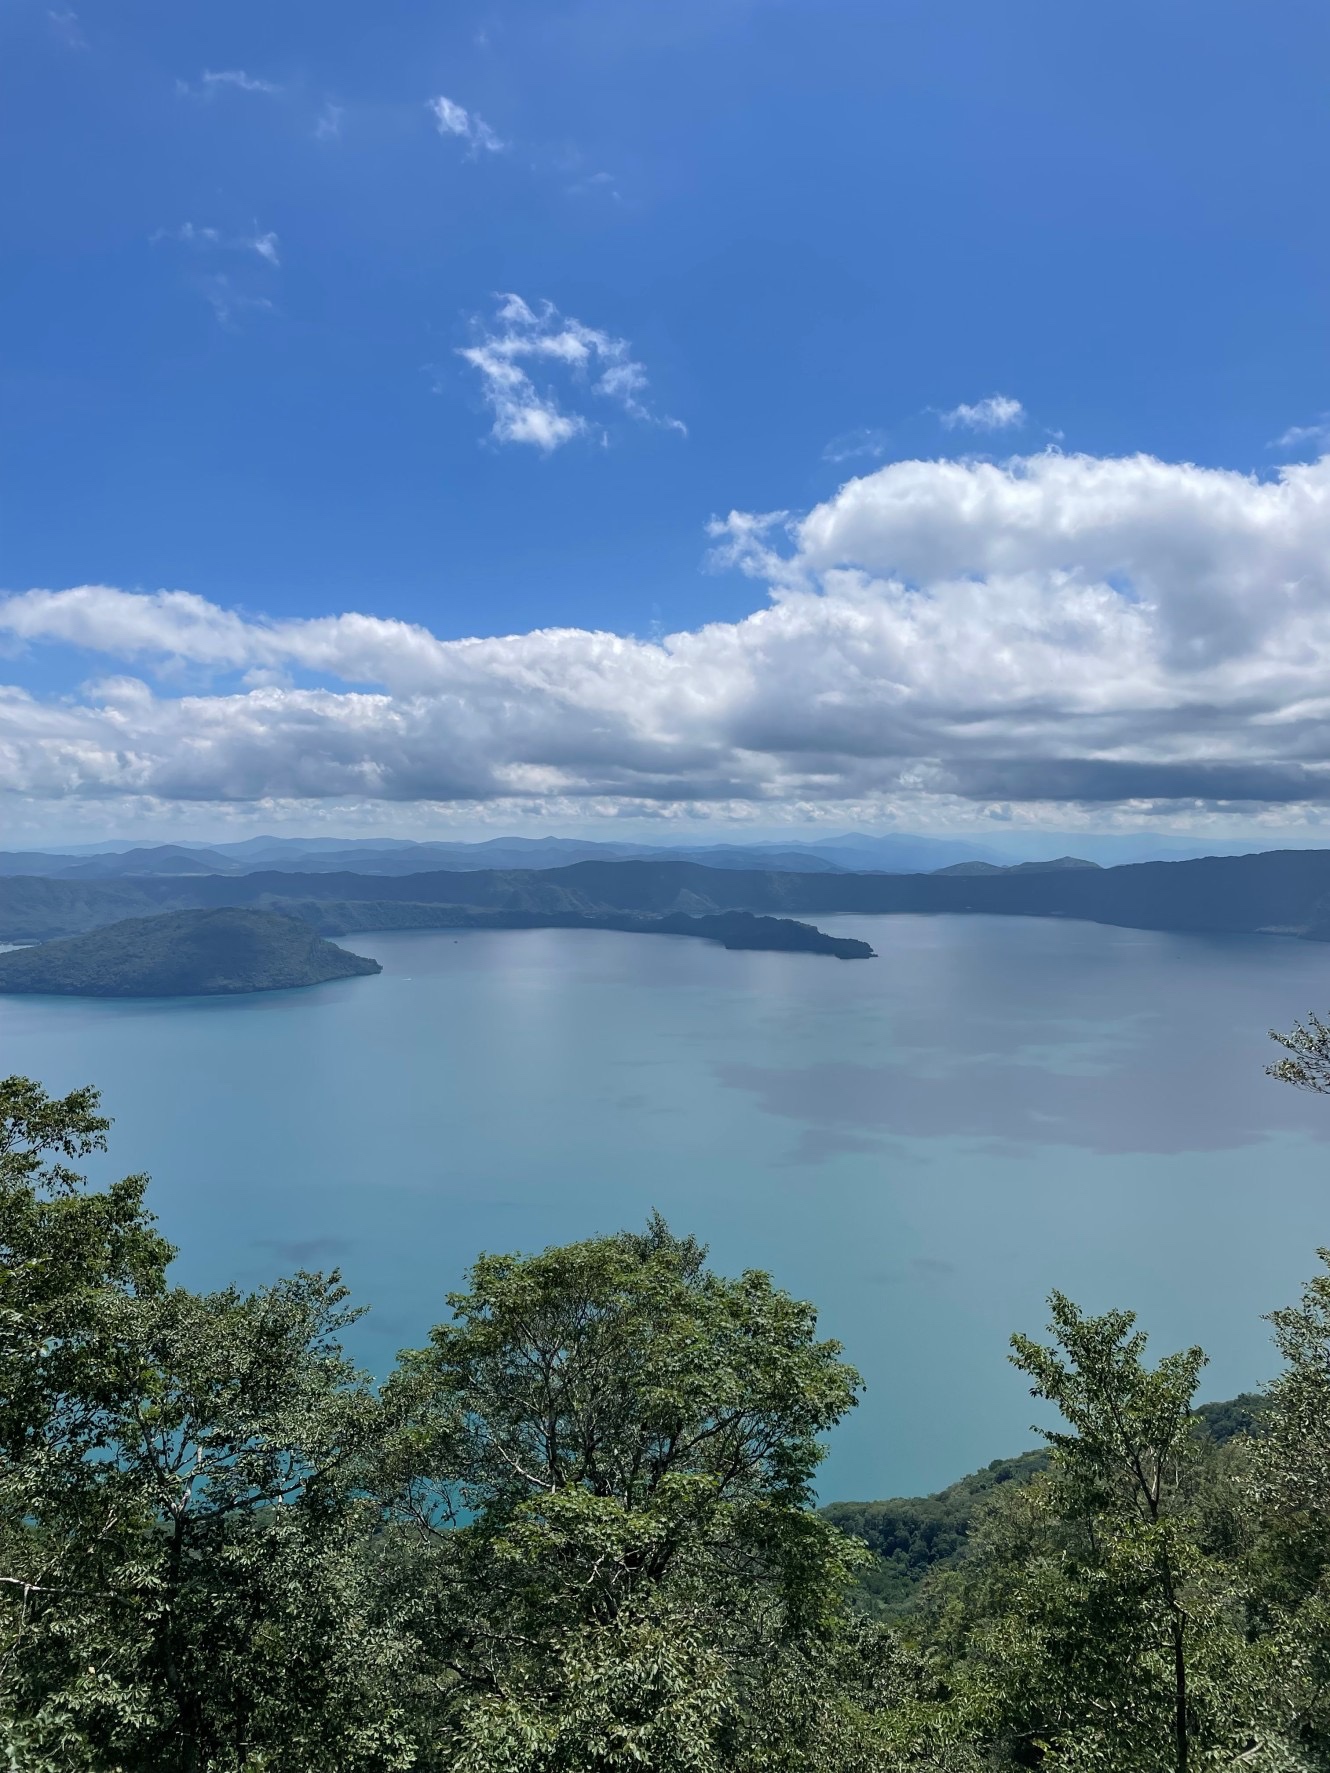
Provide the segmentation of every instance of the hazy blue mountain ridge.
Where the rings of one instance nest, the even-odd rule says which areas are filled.
[[[246,872],[276,867],[285,871],[318,872],[349,869],[374,874],[412,873],[430,869],[461,871],[501,868],[540,869],[564,866],[580,860],[690,860],[714,867],[794,871],[922,871],[987,853],[957,841],[889,837],[782,844],[653,845],[548,837],[539,839],[503,837],[476,842],[258,837],[234,843],[104,847],[57,852],[0,852],[0,875],[39,874],[59,878],[116,878],[128,874],[181,874]]]

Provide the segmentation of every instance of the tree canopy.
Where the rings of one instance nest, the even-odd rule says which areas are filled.
[[[857,1773],[1034,1768],[1086,1773],[1330,1767],[1330,1266],[1271,1321],[1281,1369],[1262,1397],[1198,1410],[1199,1348],[1153,1359],[1129,1311],[1090,1316],[1054,1292],[1047,1341],[1015,1336],[1011,1354],[1036,1396],[1059,1413],[1040,1454],[1001,1462],[938,1500],[927,1520],[897,1503],[818,1509],[814,1481],[828,1435],[855,1405],[861,1382],[814,1312],[759,1271],[719,1275],[701,1245],[663,1222],[530,1254],[480,1255],[429,1337],[376,1386],[344,1346],[360,1313],[337,1274],[296,1273],[253,1291],[194,1292],[177,1285],[140,1175],[94,1188],[80,1166],[105,1150],[108,1123],[91,1088],[56,1097],[18,1076],[0,1082],[0,1749],[29,1773]]]

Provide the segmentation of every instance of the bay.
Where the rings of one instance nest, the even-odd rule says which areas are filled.
[[[28,1072],[56,1090],[96,1082],[114,1119],[112,1168],[153,1173],[152,1200],[189,1285],[255,1284],[293,1266],[339,1266],[372,1313],[356,1336],[361,1359],[383,1371],[399,1346],[421,1340],[478,1250],[526,1249],[642,1223],[652,1207],[709,1242],[719,1267],[761,1266],[818,1307],[867,1381],[860,1409],[833,1437],[820,1488],[827,1499],[920,1493],[1030,1443],[1034,1406],[1004,1356],[1010,1331],[1042,1329],[1045,1294],[1056,1285],[1088,1307],[1133,1306],[1159,1351],[1199,1340],[1212,1355],[1203,1393],[1222,1397],[1262,1381],[1273,1367],[1264,1313],[1293,1297],[1330,1237],[1330,1105],[1266,1080],[1267,1030],[1330,1004],[1330,948],[1273,938],[1175,936],[1045,920],[892,917],[820,919],[824,929],[870,940],[881,958],[856,964],[803,955],[733,954],[696,940],[568,931],[373,934],[345,943],[382,961],[384,974],[281,995],[167,1002],[0,998],[0,1070]]]

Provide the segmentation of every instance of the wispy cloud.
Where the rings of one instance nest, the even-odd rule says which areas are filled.
[[[1315,423],[1291,426],[1277,438],[1272,440],[1267,448],[1290,452],[1311,449],[1324,449],[1330,442],[1330,415],[1322,414]]]
[[[328,141],[337,139],[341,136],[345,107],[328,99],[315,123],[313,134],[317,140]]]
[[[547,454],[581,435],[598,435],[605,442],[606,432],[590,416],[567,405],[571,394],[585,393],[611,402],[634,421],[666,426],[686,436],[686,427],[676,419],[656,415],[643,399],[649,383],[644,367],[632,357],[628,341],[564,316],[548,301],[534,309],[516,294],[501,295],[493,322],[478,326],[478,341],[457,353],[480,374],[483,395],[494,416],[491,435],[497,442],[528,444]]]
[[[234,330],[240,317],[247,313],[273,312],[274,304],[270,299],[238,288],[232,278],[218,272],[202,280],[200,287],[219,325],[228,330]]]
[[[575,180],[565,186],[566,195],[577,197],[600,197],[617,204],[624,200],[614,175],[607,171],[601,170]]]
[[[172,229],[160,229],[150,237],[154,243],[171,242],[187,249],[192,256],[203,257],[215,266],[220,255],[228,255],[233,262],[240,255],[258,259],[273,271],[280,268],[279,240],[276,232],[255,227],[251,232],[236,234],[188,221]],[[271,312],[275,304],[256,282],[258,278],[268,288],[266,274],[255,267],[252,273],[246,273],[239,279],[220,269],[209,269],[205,275],[190,273],[189,283],[205,298],[220,326],[233,331],[244,314]]]
[[[250,74],[241,68],[220,70],[204,70],[196,85],[180,79],[176,82],[178,91],[201,97],[213,97],[221,90],[230,89],[252,94],[277,95],[283,90],[279,84]]]
[[[448,97],[442,95],[428,100],[428,109],[433,116],[439,134],[460,139],[466,142],[472,155],[477,156],[482,152],[503,152],[508,146],[477,113],[469,111]]]
[[[271,230],[243,235],[229,235],[214,227],[198,225],[188,221],[173,229],[159,229],[151,237],[153,241],[169,240],[200,250],[252,252],[273,268],[278,268],[280,264],[278,235]]]
[[[992,431],[1016,428],[1024,424],[1027,415],[1021,401],[1007,395],[996,393],[971,404],[962,403],[954,408],[939,414],[940,422],[948,429],[962,428],[977,431]]]
[[[87,39],[83,32],[76,12],[68,8],[48,8],[47,17],[67,47],[77,50],[83,50],[89,47]]]
[[[839,463],[857,458],[880,459],[888,448],[889,438],[885,431],[874,428],[857,428],[834,437],[823,447],[822,459],[832,463]]]

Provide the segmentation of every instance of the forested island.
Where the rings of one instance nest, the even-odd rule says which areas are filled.
[[[1046,1339],[1012,1336],[1011,1360],[1059,1419],[1041,1449],[917,1501],[818,1507],[812,1484],[827,1435],[854,1405],[862,1386],[839,1344],[819,1336],[816,1312],[757,1271],[729,1278],[664,1223],[526,1254],[479,1256],[424,1345],[404,1352],[381,1385],[356,1368],[344,1340],[359,1315],[338,1275],[301,1272],[257,1289],[198,1294],[176,1284],[139,1175],[93,1187],[73,1167],[105,1150],[107,1126],[94,1089],[55,1098],[22,1076],[0,1080],[0,1752],[24,1773],[630,1773],[1198,1773],[1198,1769],[1314,1773],[1330,1760],[1330,1261],[1271,1319],[1279,1371],[1260,1396],[1198,1408],[1201,1349],[1153,1356],[1128,1310],[1088,1315],[1054,1292]],[[1321,1069],[1284,1074],[1327,1090],[1330,1031],[1316,1025],[1285,1043]]]

